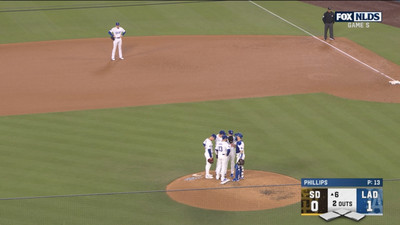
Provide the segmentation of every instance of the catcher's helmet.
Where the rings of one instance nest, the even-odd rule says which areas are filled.
[[[243,136],[241,133],[240,133],[236,133],[235,136],[240,137],[242,140]]]

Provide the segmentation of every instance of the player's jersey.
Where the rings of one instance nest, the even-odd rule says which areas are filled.
[[[215,139],[215,149],[217,153],[218,149],[217,146],[221,141],[222,143],[222,135],[221,138],[218,134]]]
[[[108,32],[111,32],[116,38],[120,38],[121,36],[125,34],[125,30],[121,27],[117,28],[118,27],[114,27]]]
[[[205,149],[205,155],[208,155],[211,159],[212,157],[212,150],[213,146],[212,141],[208,138],[207,137],[203,143],[203,145]]]
[[[244,154],[244,143],[241,139],[241,141],[238,141],[236,144],[236,152],[237,154],[243,152]]]
[[[216,146],[219,155],[223,155],[227,156],[230,151],[230,144],[224,141],[220,141],[222,142],[219,142]]]

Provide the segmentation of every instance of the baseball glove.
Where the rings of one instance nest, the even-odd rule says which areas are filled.
[[[112,35],[110,38],[114,41],[115,39]]]
[[[244,166],[245,161],[243,159],[239,159],[237,164],[242,166],[243,164]]]
[[[208,161],[210,164],[213,164],[214,160],[213,158],[209,158]]]

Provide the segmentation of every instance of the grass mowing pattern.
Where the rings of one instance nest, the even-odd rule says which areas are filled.
[[[1,198],[12,197],[151,190],[162,189],[175,178],[204,169],[202,142],[210,133],[222,129],[240,131],[245,135],[247,168],[282,173],[299,179],[303,177],[382,177],[386,179],[397,178],[400,167],[397,162],[400,131],[398,131],[400,105],[346,100],[323,94],[302,95],[149,106],[126,108],[0,117],[0,175],[2,179]],[[208,222],[226,224],[239,224],[243,215],[250,224],[257,224],[265,220],[277,222],[272,224],[290,224],[299,219],[299,204],[279,209],[256,212],[220,212],[197,209],[173,202],[163,193],[151,194],[0,201],[0,225],[35,224],[89,224],[204,224]],[[362,222],[398,221],[399,216],[395,213],[386,212],[386,205],[398,209],[400,205],[394,200],[397,195],[393,188],[389,193],[385,190],[385,216],[370,218]],[[320,220],[302,217],[302,221],[312,224]],[[159,220],[154,214],[171,220]],[[220,215],[227,215],[226,219],[220,219]],[[398,181],[384,186],[397,185]],[[285,215],[285,219],[278,219],[280,215]]]

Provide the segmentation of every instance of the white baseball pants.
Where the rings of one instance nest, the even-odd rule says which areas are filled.
[[[209,157],[210,159],[208,152],[207,152],[205,153],[204,154],[204,155],[206,159],[205,172],[206,176],[209,175],[210,175],[210,169],[212,165],[212,164],[208,162]]]
[[[218,157],[217,169],[216,170],[217,175],[220,175],[221,179],[222,182],[226,177],[227,168],[228,164],[228,159],[229,157],[224,154],[220,153]]]
[[[112,57],[110,58],[115,59],[115,54],[117,46],[118,46],[119,53],[119,57],[122,58],[123,58],[122,53],[122,38],[115,38],[115,40],[113,42]]]

